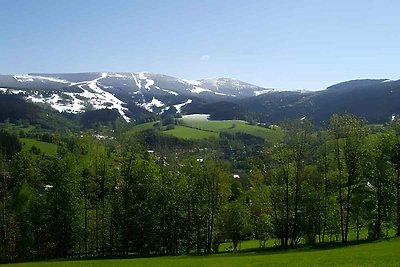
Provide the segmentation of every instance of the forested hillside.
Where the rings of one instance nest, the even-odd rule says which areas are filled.
[[[271,243],[285,248],[308,244],[382,238],[400,233],[400,120],[395,120],[385,125],[372,128],[364,120],[349,114],[332,116],[325,128],[315,127],[305,118],[282,122],[278,127],[282,135],[275,139],[270,138],[267,131],[257,131],[258,137],[239,133],[220,133],[218,138],[187,140],[164,134],[146,126],[139,130],[95,120],[94,128],[68,133],[38,128],[34,125],[2,124],[0,135],[0,195],[1,228],[0,235],[0,260],[5,262],[66,257],[94,257],[138,255],[168,255],[219,252],[221,242],[233,241],[233,250],[237,250],[240,240],[259,240],[261,246]],[[225,124],[192,123],[188,126],[210,131]],[[82,120],[92,120],[96,114],[91,114]],[[265,132],[266,139],[258,135]]]

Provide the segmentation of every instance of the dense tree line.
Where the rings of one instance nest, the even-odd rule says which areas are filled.
[[[333,115],[326,127],[316,128],[305,119],[287,121],[281,125],[286,136],[279,142],[260,145],[259,139],[253,150],[249,149],[248,137],[242,142],[233,143],[233,137],[221,138],[220,146],[210,141],[210,149],[201,155],[160,145],[155,151],[148,150],[146,137],[125,135],[115,139],[97,139],[88,135],[58,141],[58,151],[56,156],[20,151],[20,145],[16,136],[1,131],[0,182],[1,193],[0,208],[1,213],[0,256],[2,261],[11,261],[63,257],[79,257],[145,255],[217,252],[221,242],[232,241],[234,251],[242,239],[258,239],[263,247],[270,238],[281,247],[294,247],[301,243],[311,244],[336,241],[347,242],[352,239],[360,239],[363,231],[367,231],[367,238],[378,239],[387,236],[393,230],[400,235],[400,121],[394,120],[377,133],[371,133],[365,121],[351,115]],[[246,164],[237,164],[233,158],[246,159]],[[243,173],[240,177],[232,175],[239,167]]]

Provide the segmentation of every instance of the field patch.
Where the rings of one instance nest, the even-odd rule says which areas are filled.
[[[262,138],[268,140],[272,142],[276,142],[280,140],[283,136],[283,131],[278,127],[272,128],[266,128],[259,126],[255,125],[251,125],[244,121],[238,120],[225,120],[221,121],[205,120],[193,119],[187,118],[183,118],[182,121],[185,126],[206,131],[217,132],[215,133],[225,132],[233,134],[238,133],[242,133],[251,135]]]
[[[212,137],[217,137],[220,135],[216,132],[213,132],[196,129],[177,125],[174,129],[163,131],[160,132],[163,134],[170,135],[174,136],[178,138],[187,139],[204,139]]]
[[[45,154],[50,155],[55,155],[57,151],[57,145],[52,143],[49,143],[33,139],[27,138],[20,138],[20,141],[22,145],[22,149],[27,151],[32,149],[32,147],[35,147]]]
[[[207,119],[208,114],[195,114],[191,115],[186,115],[181,119],[179,119],[179,125],[175,125],[175,129],[163,130],[164,126],[162,126],[160,132],[160,133],[174,136],[178,138],[189,139],[204,139],[212,137],[218,138],[220,134],[224,132],[231,134],[242,133],[262,138],[271,142],[278,142],[283,136],[283,132],[281,128],[277,127],[271,128],[267,128],[256,125],[252,125],[244,121],[238,120],[222,120],[216,121]],[[151,129],[155,129],[159,130],[160,128],[155,126],[159,122],[151,122],[135,125],[128,133],[135,133]]]

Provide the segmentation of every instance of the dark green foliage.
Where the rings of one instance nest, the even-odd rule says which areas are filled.
[[[86,128],[90,128],[94,126],[94,124],[99,123],[104,123],[102,124],[108,123],[112,123],[117,120],[120,116],[118,110],[114,109],[102,109],[98,110],[95,110],[84,112],[80,120],[82,125]]]
[[[13,134],[11,134],[3,130],[0,130],[0,154],[4,154],[7,158],[11,158],[13,155],[21,150],[21,144],[19,141],[17,136]]]
[[[8,119],[13,122],[22,119],[32,120],[36,118],[40,110],[39,107],[31,103],[26,102],[22,97],[14,95],[10,95],[0,94],[0,122],[4,121]]]
[[[174,116],[170,115],[166,116],[161,120],[162,125],[165,126],[171,125],[175,124],[175,120]]]
[[[238,242],[246,237],[249,237],[251,232],[250,217],[250,212],[248,207],[244,204],[239,201],[235,201],[230,203],[229,203],[221,215],[221,231],[225,234],[226,238],[232,240],[233,246],[234,251],[237,251]]]

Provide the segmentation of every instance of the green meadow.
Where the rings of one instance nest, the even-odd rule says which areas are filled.
[[[55,155],[57,151],[57,145],[52,143],[49,143],[28,138],[20,138],[20,141],[23,146],[22,147],[23,150],[29,150],[33,147],[35,147],[45,154],[50,155]]]
[[[220,135],[216,132],[213,132],[201,130],[199,129],[191,128],[184,126],[176,125],[174,129],[163,131],[161,132],[164,134],[175,136],[175,137],[185,139],[204,139],[212,137],[217,137]]]
[[[359,266],[400,266],[400,237],[374,242],[342,247],[312,248],[300,248],[286,251],[276,250],[253,252],[224,253],[205,256],[172,256],[148,258],[124,259],[91,260],[71,261],[58,261],[36,262],[12,264],[3,266],[22,267],[36,267],[43,266],[66,267],[89,267],[100,266],[114,267],[174,266],[210,267],[253,266]]]
[[[225,120],[219,121],[184,118],[179,120],[181,125],[175,125],[174,129],[164,130],[161,127],[160,133],[173,136],[184,139],[191,139],[195,140],[211,138],[218,138],[221,132],[232,134],[242,133],[262,138],[271,142],[275,142],[281,139],[283,135],[282,129],[278,128],[266,128],[255,125],[251,125],[245,121],[235,120]],[[158,122],[149,122],[134,126],[130,133],[134,133],[150,129],[157,129],[156,124]]]
[[[250,124],[244,121],[238,120],[225,120],[221,121],[203,120],[195,120],[183,119],[184,126],[207,131],[219,133],[222,132],[232,133],[230,134],[242,133],[251,135],[265,139],[269,140],[272,142],[278,141],[283,135],[283,133],[280,128],[274,128],[272,129]]]

